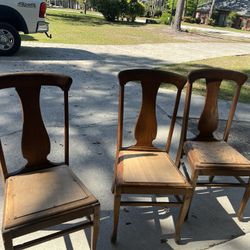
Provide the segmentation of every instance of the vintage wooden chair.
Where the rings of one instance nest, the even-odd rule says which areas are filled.
[[[182,156],[186,155],[191,172],[191,177],[189,177],[188,172],[183,161],[182,164],[187,177],[195,189],[196,186],[243,187],[247,188],[242,200],[237,215],[240,220],[250,194],[250,182],[245,182],[240,176],[250,176],[250,161],[247,159],[227,143],[232,122],[241,88],[247,79],[246,75],[242,73],[234,71],[218,69],[204,69],[191,72],[188,77],[187,91],[184,114],[184,118],[182,130],[181,141],[177,156],[177,164],[180,164]],[[200,79],[205,79],[206,83],[206,95],[204,107],[198,122],[198,128],[199,134],[190,140],[186,138],[187,131],[191,98],[192,88],[193,83]],[[217,130],[219,117],[218,112],[218,96],[222,80],[230,81],[226,84],[235,84],[235,90],[224,132],[223,138],[219,139],[214,136],[214,132]],[[214,182],[214,176],[232,176],[236,178],[237,182]],[[207,176],[209,177],[208,181],[198,181],[198,176]]]
[[[71,77],[49,73],[17,73],[13,74],[0,75],[0,89],[15,88],[18,95],[21,101],[23,113],[22,150],[23,157],[27,160],[27,164],[17,172],[13,173],[9,173],[7,169],[2,147],[0,143],[0,157],[1,169],[4,180],[5,194],[4,214],[2,226],[2,233],[4,244],[6,250],[15,249],[21,249],[35,245],[40,243],[81,229],[90,226],[92,227],[91,249],[96,249],[96,244],[98,235],[99,219],[99,202],[87,189],[69,168],[69,135],[68,112],[68,91],[72,81]],[[39,101],[40,95],[40,90],[42,86],[55,86],[61,88],[64,94],[64,143],[64,154],[65,158],[63,163],[56,164],[46,159],[50,152],[50,141],[44,124],[42,119]],[[82,217],[88,217],[84,222],[76,223],[71,227],[13,247],[13,239],[17,237],[21,236]]]
[[[170,157],[169,152],[181,94],[183,88],[186,82],[186,78],[180,75],[164,71],[144,69],[135,69],[133,70],[126,70],[119,73],[120,90],[119,101],[117,147],[116,159],[115,164],[113,189],[114,195],[114,222],[112,238],[112,243],[116,242],[120,206],[179,206],[181,207],[176,227],[176,233],[175,238],[176,242],[180,242],[180,231],[189,205],[192,189],[190,185],[176,166],[174,161]],[[157,131],[156,104],[156,98],[159,87],[162,83],[167,83],[176,87],[177,91],[175,103],[173,110],[173,114],[167,140],[166,146],[164,150],[157,148],[153,145],[153,141],[156,137]],[[123,128],[124,106],[124,93],[125,85],[131,81],[140,82],[142,89],[142,103],[140,112],[135,129],[135,134],[136,144],[128,147],[123,147]],[[126,201],[120,197],[124,194],[129,195],[139,194],[160,195],[173,195],[177,200],[173,202],[166,202]]]

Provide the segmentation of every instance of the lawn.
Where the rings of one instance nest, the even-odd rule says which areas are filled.
[[[231,56],[215,58],[189,62],[188,63],[168,65],[162,69],[168,70],[185,75],[192,70],[204,68],[216,68],[229,69],[239,71],[244,73],[248,75],[248,80],[246,84],[242,88],[239,101],[245,103],[250,103],[250,55],[243,55],[239,56]],[[222,88],[220,92],[220,98],[225,100],[229,99],[232,95],[234,88],[226,82],[222,84]],[[194,92],[203,96],[204,92],[204,87],[205,89],[204,83],[200,82],[200,83],[194,85]]]
[[[198,32],[187,32],[175,33],[169,25],[159,24],[147,24],[139,22],[135,23],[121,22],[107,22],[100,13],[93,12],[89,12],[85,15],[78,10],[66,9],[48,9],[46,19],[49,23],[50,32],[52,35],[52,39],[47,38],[44,34],[38,34],[22,35],[22,41],[32,41],[53,43],[76,44],[110,45],[118,45],[164,43],[189,42],[233,42],[242,41],[239,38],[235,39],[228,37],[225,38],[209,36],[206,34],[195,34]]]
[[[154,43],[177,42],[183,41],[181,38],[175,38],[174,34],[170,35],[166,35],[165,29],[167,25],[155,25],[151,24],[149,25],[137,23],[133,24],[125,22],[124,23],[120,22],[114,23],[108,22],[99,14],[88,14],[86,15],[78,11],[60,10],[48,9],[46,19],[49,23],[50,30],[49,33],[51,33],[53,38],[49,39],[43,34],[22,35],[22,40],[32,41],[73,44],[97,44],[102,45],[111,44],[131,44]]]

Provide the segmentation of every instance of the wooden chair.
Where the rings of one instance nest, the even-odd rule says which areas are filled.
[[[188,172],[183,161],[184,170],[194,189],[196,186],[245,187],[246,189],[237,214],[239,219],[241,219],[243,212],[250,195],[250,182],[245,182],[240,176],[250,176],[250,161],[242,155],[231,146],[227,142],[241,87],[247,79],[246,75],[242,73],[234,71],[217,69],[205,69],[191,72],[188,76],[187,94],[185,103],[184,118],[182,130],[181,141],[177,157],[177,164],[180,164],[182,156],[186,155],[191,172],[191,177],[189,177]],[[198,126],[199,134],[193,138],[189,139],[186,138],[187,131],[191,98],[192,88],[193,83],[200,79],[206,79],[206,95],[204,107],[198,122]],[[217,130],[219,117],[218,112],[218,96],[220,87],[223,80],[231,81],[226,84],[235,84],[235,90],[224,132],[223,138],[219,139],[214,136],[214,132]],[[238,182],[214,182],[214,176],[234,176]],[[209,176],[208,181],[198,181],[199,176]]]
[[[112,243],[116,242],[120,206],[179,206],[181,207],[176,227],[176,233],[175,238],[176,242],[180,242],[180,230],[186,214],[192,192],[191,185],[188,183],[171,158],[169,152],[180,98],[182,90],[186,82],[186,78],[180,75],[164,71],[141,69],[135,69],[133,70],[126,70],[119,73],[120,90],[119,101],[117,147],[114,175],[113,191],[114,195],[114,222],[112,238]],[[155,147],[152,142],[156,137],[157,131],[156,108],[156,98],[159,87],[163,83],[167,83],[176,87],[177,91],[173,114],[167,140],[166,146],[164,150]],[[141,109],[134,132],[136,144],[128,147],[123,147],[123,127],[124,105],[124,93],[125,85],[132,81],[140,82],[142,89],[142,102]],[[178,201],[174,202],[162,202],[130,201],[120,200],[123,194],[130,195],[138,194],[161,195],[174,195]]]
[[[21,249],[32,246],[51,239],[91,226],[92,232],[91,249],[96,249],[96,244],[98,235],[99,219],[99,202],[87,189],[71,170],[68,166],[69,162],[69,135],[68,112],[68,91],[72,81],[71,77],[49,73],[17,73],[13,74],[0,75],[0,89],[15,88],[18,95],[21,101],[23,113],[22,148],[23,157],[27,160],[27,164],[17,172],[13,173],[8,173],[1,144],[0,145],[0,159],[2,174],[4,178],[5,195],[4,214],[2,226],[2,234],[4,245],[6,250],[15,249]],[[44,124],[42,119],[39,101],[41,86],[55,86],[60,88],[64,94],[64,116],[65,121],[64,126],[64,154],[65,158],[63,163],[53,163],[46,158],[50,152],[50,141]],[[86,215],[87,219],[80,223],[76,223],[71,227],[13,247],[13,239],[27,234],[79,218],[85,217]]]

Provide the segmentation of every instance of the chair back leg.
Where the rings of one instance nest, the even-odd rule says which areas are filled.
[[[13,247],[13,243],[12,238],[8,235],[3,233],[2,236],[5,250],[11,250],[15,249]]]
[[[178,245],[180,243],[180,239],[181,227],[184,221],[189,210],[190,205],[191,203],[193,190],[188,190],[184,196],[183,199],[183,203],[180,210],[178,219],[176,225],[176,227],[175,240]]]
[[[250,197],[250,176],[249,178],[248,185],[246,189],[242,199],[240,205],[239,209],[237,213],[237,216],[240,221],[242,220],[243,212]]]
[[[114,216],[113,231],[111,239],[112,244],[113,243],[115,243],[117,238],[117,233],[119,218],[120,207],[121,195],[120,193],[117,194],[115,189],[114,204]]]
[[[93,221],[93,226],[91,228],[91,250],[96,250],[97,241],[98,239],[99,229],[100,213],[100,206],[96,206],[94,210]]]
[[[191,194],[191,200],[192,200],[196,187],[197,182],[198,178],[198,172],[196,171],[195,170],[192,174],[191,179],[191,183],[193,190],[193,192]],[[185,220],[184,218],[185,222],[188,218],[189,213],[191,205],[191,201],[189,204],[189,206],[187,212],[185,216]]]

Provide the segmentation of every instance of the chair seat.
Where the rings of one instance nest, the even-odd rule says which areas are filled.
[[[216,168],[218,171],[227,169],[236,170],[246,171],[250,171],[250,161],[246,158],[224,141],[214,141],[210,142],[196,141],[187,141],[184,145],[184,150],[192,166],[193,167],[199,169],[207,169]]]
[[[9,177],[6,182],[6,202],[4,210],[4,219],[3,228],[6,229],[13,227],[31,223],[34,221],[42,220],[58,214],[65,213],[66,215],[76,209],[85,206],[98,203],[96,199],[73,173],[68,166],[64,165],[34,172]]]
[[[169,157],[167,153],[163,152],[159,152],[151,151],[153,152],[143,151],[123,150],[119,153],[117,169],[118,176],[116,182],[117,185],[131,185],[140,183],[140,187],[142,185],[148,186],[146,185],[154,186],[152,185],[163,186],[167,185],[172,186],[185,186],[189,185],[179,170],[174,164],[172,160]]]

